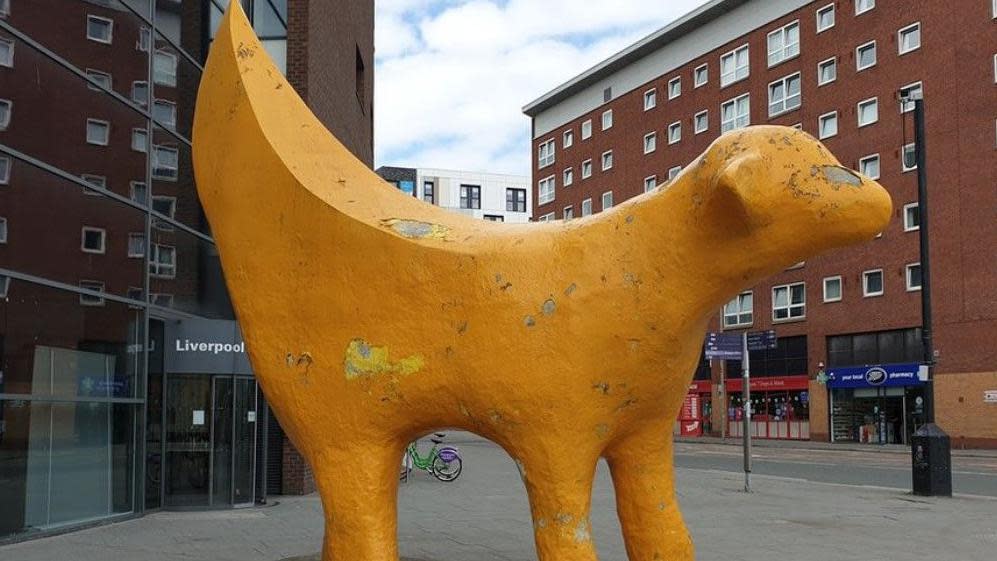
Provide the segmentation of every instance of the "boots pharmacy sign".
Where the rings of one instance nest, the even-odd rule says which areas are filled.
[[[927,366],[915,363],[909,364],[895,364],[875,365],[856,367],[832,368],[827,371],[828,378],[827,386],[831,388],[856,388],[889,387],[919,385],[927,381]]]
[[[164,363],[166,373],[241,374],[252,374],[245,345],[237,323],[229,320],[185,319],[176,321],[166,321]]]

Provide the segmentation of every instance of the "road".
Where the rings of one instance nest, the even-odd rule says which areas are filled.
[[[907,454],[878,451],[824,450],[753,447],[753,473],[816,482],[879,487],[911,490],[911,457]],[[676,467],[739,473],[743,473],[743,453],[741,447],[721,444],[699,443],[676,443]],[[979,457],[953,456],[953,493],[997,497],[997,457]]]

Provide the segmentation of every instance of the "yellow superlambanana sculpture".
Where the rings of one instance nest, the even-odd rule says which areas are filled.
[[[820,143],[803,132],[781,127],[753,127],[724,135],[671,183],[595,216],[564,222],[512,225],[478,221],[425,204],[390,187],[354,157],[318,122],[268,57],[234,1],[212,47],[199,94],[194,133],[194,155],[198,189],[214,235],[257,378],[288,435],[313,468],[326,512],[325,561],[397,561],[396,499],[399,464],[405,444],[437,428],[469,429],[500,444],[518,462],[529,496],[540,561],[595,560],[588,515],[594,469],[600,455],[609,461],[629,559],[636,561],[693,559],[693,548],[674,496],[671,430],[700,352],[708,318],[741,289],[818,252],[874,238],[891,218],[891,201],[882,186],[843,167]]]

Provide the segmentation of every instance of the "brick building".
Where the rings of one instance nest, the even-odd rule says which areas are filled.
[[[723,132],[758,123],[795,126],[821,139],[846,165],[880,181],[893,195],[896,218],[877,240],[800,263],[733,299],[712,321],[711,330],[776,330],[779,348],[752,354],[754,434],[761,437],[870,442],[904,442],[924,420],[921,372],[919,222],[911,108],[898,102],[899,93],[920,90],[925,98],[930,208],[937,422],[953,436],[953,446],[997,446],[997,406],[987,392],[997,389],[997,162],[997,1],[967,0],[957,3],[881,0],[713,0],[528,104],[523,111],[532,118],[534,217],[540,220],[568,219],[595,213],[667,182]],[[740,434],[740,363],[705,360],[696,371],[678,430],[691,434]]]
[[[0,505],[0,543],[162,508],[222,508],[257,503],[269,493],[307,492],[315,487],[309,472],[270,414],[253,378],[226,290],[210,230],[197,198],[191,163],[191,132],[197,89],[211,42],[227,0],[0,0]],[[365,163],[372,164],[373,3],[318,0],[241,0],[267,51],[327,126]],[[224,342],[231,351],[217,357],[198,348],[205,342]]]

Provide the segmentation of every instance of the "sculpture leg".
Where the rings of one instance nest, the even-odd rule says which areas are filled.
[[[398,561],[397,540],[397,493],[399,468],[401,456],[396,447],[376,442],[365,442],[349,449],[325,451],[313,465],[316,483],[321,495],[325,516],[325,531],[322,561]]]
[[[529,457],[522,459],[523,478],[527,488],[533,519],[536,545],[539,561],[597,561],[589,518],[591,496],[597,453],[590,458],[578,453],[576,448],[564,447],[556,451],[534,446]]]
[[[618,516],[621,523],[629,561],[694,561],[694,548],[674,495],[673,440],[670,426],[659,425],[645,427],[615,443],[605,453],[610,466],[615,490]]]

